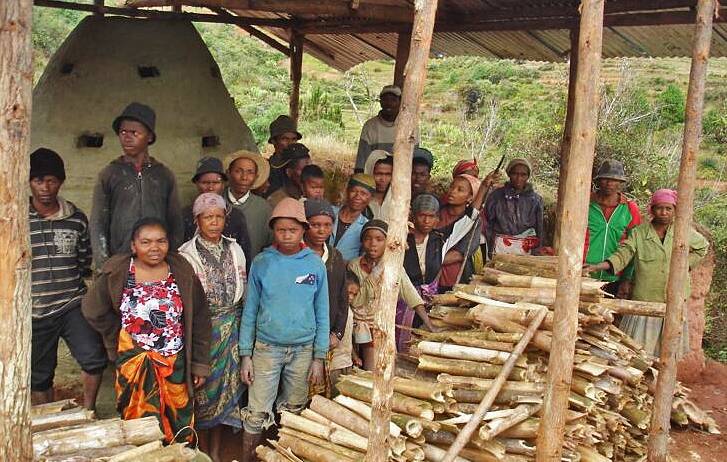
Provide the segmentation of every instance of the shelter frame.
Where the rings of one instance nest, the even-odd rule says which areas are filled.
[[[545,412],[541,425],[556,443],[563,440],[563,425],[557,425],[566,409],[561,397],[570,389],[570,371],[567,365],[575,344],[573,324],[576,315],[572,299],[579,289],[579,269],[585,231],[584,193],[589,185],[594,146],[592,138],[596,123],[592,108],[586,108],[593,101],[601,55],[600,40],[604,27],[638,25],[697,24],[692,58],[681,166],[678,188],[680,202],[677,209],[664,342],[668,343],[678,330],[684,306],[685,285],[677,283],[685,271],[688,229],[691,220],[696,170],[696,155],[699,145],[707,62],[713,22],[725,22],[727,11],[714,0],[698,0],[697,11],[642,11],[671,5],[678,6],[693,2],[674,0],[645,1],[617,0],[582,0],[582,18],[570,12],[519,9],[503,12],[502,17],[493,16],[455,21],[443,13],[432,26],[436,32],[498,30],[578,29],[578,50],[571,71],[570,100],[568,115],[571,119],[569,145],[563,147],[569,158],[583,162],[565,162],[563,196],[558,198],[562,223],[574,217],[575,226],[565,235],[566,229],[562,229],[558,265],[558,286],[556,300],[556,323],[563,327],[554,331],[552,360],[559,366],[550,368]],[[26,234],[19,232],[28,224],[21,211],[27,210],[27,195],[16,192],[24,190],[30,114],[30,6],[28,0],[4,0],[0,6],[0,33],[2,52],[0,58],[9,57],[8,68],[17,69],[21,79],[0,78],[0,100],[5,122],[0,125],[0,156],[13,170],[0,175],[0,191],[11,191],[4,206],[17,212],[4,214],[13,218],[0,227],[0,237],[8,249],[18,249],[0,260],[0,273],[10,276],[0,289],[0,316],[9,326],[19,326],[19,335],[0,342],[0,367],[13,357],[21,362],[20,373],[29,367],[30,326],[28,257],[31,252]],[[305,35],[392,32],[400,33],[397,48],[397,82],[402,82],[413,62],[422,62],[419,53],[410,54],[404,44],[414,41],[413,20],[361,21],[359,8],[379,6],[376,2],[316,2],[321,7],[347,5],[349,15],[335,20],[307,20],[261,17],[242,17],[218,9],[216,14],[184,13],[182,5],[207,6],[203,0],[162,0],[173,12],[107,7],[99,0],[90,5],[48,0],[35,0],[34,5],[137,17],[152,17],[235,24],[243,28],[267,27],[287,30],[290,38],[291,76],[299,92],[301,54],[306,45],[315,52],[315,44],[305,41]],[[23,395],[28,388],[27,375],[0,382],[0,397],[16,397],[19,402],[0,406],[4,428],[14,430],[0,433],[0,448],[13,451],[11,460],[31,461],[28,397]],[[654,409],[670,409],[676,359],[674,349],[662,347],[662,365],[669,372],[661,374]],[[668,412],[658,412],[650,437],[649,452],[654,461],[665,460],[667,450]],[[397,120],[397,151],[407,160],[411,155],[406,137],[413,121],[406,116]],[[538,461],[560,461],[560,449],[540,433],[538,440]],[[389,374],[377,381],[375,395],[383,396],[381,416],[386,416],[386,390],[391,387]],[[401,162],[393,190],[409,191],[410,178]],[[213,6],[220,8],[251,5],[253,0],[215,0]],[[288,0],[269,0],[284,13],[300,3]],[[394,282],[399,270],[388,264],[382,278]],[[393,338],[393,323],[383,322],[383,338]],[[258,31],[257,37],[276,48],[269,34]],[[298,102],[296,94],[290,105],[291,115],[297,115]],[[415,97],[410,115],[416,117],[418,101]],[[437,0],[426,2],[436,12]],[[637,6],[648,7],[628,15]],[[153,6],[153,0],[145,0],[147,6]],[[568,200],[568,194],[582,196]],[[405,13],[397,9],[397,19]],[[389,246],[396,244],[390,237]]]

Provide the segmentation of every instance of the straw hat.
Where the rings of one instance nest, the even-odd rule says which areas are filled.
[[[268,180],[270,173],[270,167],[268,161],[258,154],[247,150],[241,150],[227,156],[225,160],[225,164],[229,173],[230,166],[237,160],[241,158],[252,160],[257,165],[257,176],[251,188],[252,189],[256,189],[262,186]]]

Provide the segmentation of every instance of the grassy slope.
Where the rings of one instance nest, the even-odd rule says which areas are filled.
[[[496,139],[479,158],[486,167],[493,167],[501,154],[529,156],[536,164],[536,185],[552,202],[556,179],[558,146],[561,134],[567,85],[567,64],[491,61],[475,57],[451,57],[431,61],[421,114],[422,145],[431,149],[436,157],[435,175],[445,178],[456,160],[473,155],[468,145],[476,144],[481,138],[477,124],[462,122],[468,98],[476,101],[468,107],[480,107],[473,118],[479,120],[493,98],[498,102],[498,126]],[[688,79],[690,61],[683,59],[604,60],[602,75],[606,97],[618,101],[599,133],[598,156],[622,158],[632,174],[631,192],[642,202],[655,187],[674,186],[681,125],[677,120],[667,121],[671,113],[664,110],[666,92],[676,92],[682,103]],[[360,65],[346,73],[341,73],[306,55],[304,61],[301,130],[319,162],[331,167],[332,175],[339,175],[342,164],[352,158],[360,129],[360,123],[378,110],[376,98],[379,89],[392,80],[393,66],[392,62],[371,62]],[[264,149],[267,136],[267,124],[279,114],[287,112],[289,84],[286,57],[242,33],[234,26],[204,24],[197,26],[220,66],[225,81],[240,111]],[[713,230],[720,261],[727,263],[727,202],[721,181],[725,166],[726,146],[706,137],[700,157],[700,176],[705,189],[701,192],[697,218]],[[40,75],[47,60],[83,15],[76,12],[34,8],[34,44],[36,80]],[[713,332],[709,343],[715,355],[727,360],[727,323],[722,307],[727,300],[727,270],[720,263],[713,292]],[[707,109],[723,117],[727,112],[727,59],[713,59],[709,66]]]

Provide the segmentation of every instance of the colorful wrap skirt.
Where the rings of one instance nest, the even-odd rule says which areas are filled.
[[[197,407],[195,411],[198,429],[207,429],[220,425],[225,425],[240,429],[242,425],[240,403],[245,387],[241,380],[238,347],[240,316],[240,310],[236,307],[221,307],[210,305],[212,331],[211,336],[210,363],[211,369],[204,386],[195,391]]]
[[[192,435],[191,428],[194,424],[193,401],[189,395],[185,372],[185,349],[171,356],[165,356],[157,352],[145,350],[135,344],[128,332],[122,328],[119,335],[118,356],[116,363],[117,373],[115,387],[117,398],[117,409],[123,419],[128,420],[151,416],[155,416],[160,422],[166,442],[189,440]]]

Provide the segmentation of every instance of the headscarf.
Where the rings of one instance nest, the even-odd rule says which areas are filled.
[[[216,193],[204,193],[198,196],[193,205],[193,217],[196,217],[202,213],[212,209],[218,208],[224,211],[226,210],[226,203],[222,196]]]
[[[677,202],[677,192],[671,189],[659,189],[653,193],[650,199],[649,206],[649,211],[651,212],[652,207],[658,204],[670,204],[676,206]]]
[[[305,211],[305,215],[307,219],[318,216],[327,216],[335,221],[335,216],[334,211],[331,205],[327,200],[321,199],[307,199],[304,204]]]
[[[472,175],[466,174],[461,174],[454,178],[461,178],[459,177],[466,179],[469,183],[472,189],[472,193],[473,197],[477,194],[477,192],[479,189],[481,182],[478,178]]]
[[[375,166],[378,161],[383,160],[392,155],[384,150],[377,149],[372,151],[366,161],[364,167],[364,173],[369,175],[373,175],[373,171]]]
[[[429,212],[438,213],[440,206],[438,199],[435,196],[425,193],[420,194],[413,200],[411,208],[413,213],[415,214],[419,212]]]
[[[358,186],[368,190],[372,194],[375,192],[376,188],[375,182],[373,176],[369,174],[360,173],[356,173],[350,178],[348,183],[348,187]]]
[[[458,162],[453,169],[452,176],[454,178],[460,175],[469,170],[478,169],[478,165],[476,159],[463,159]]]

